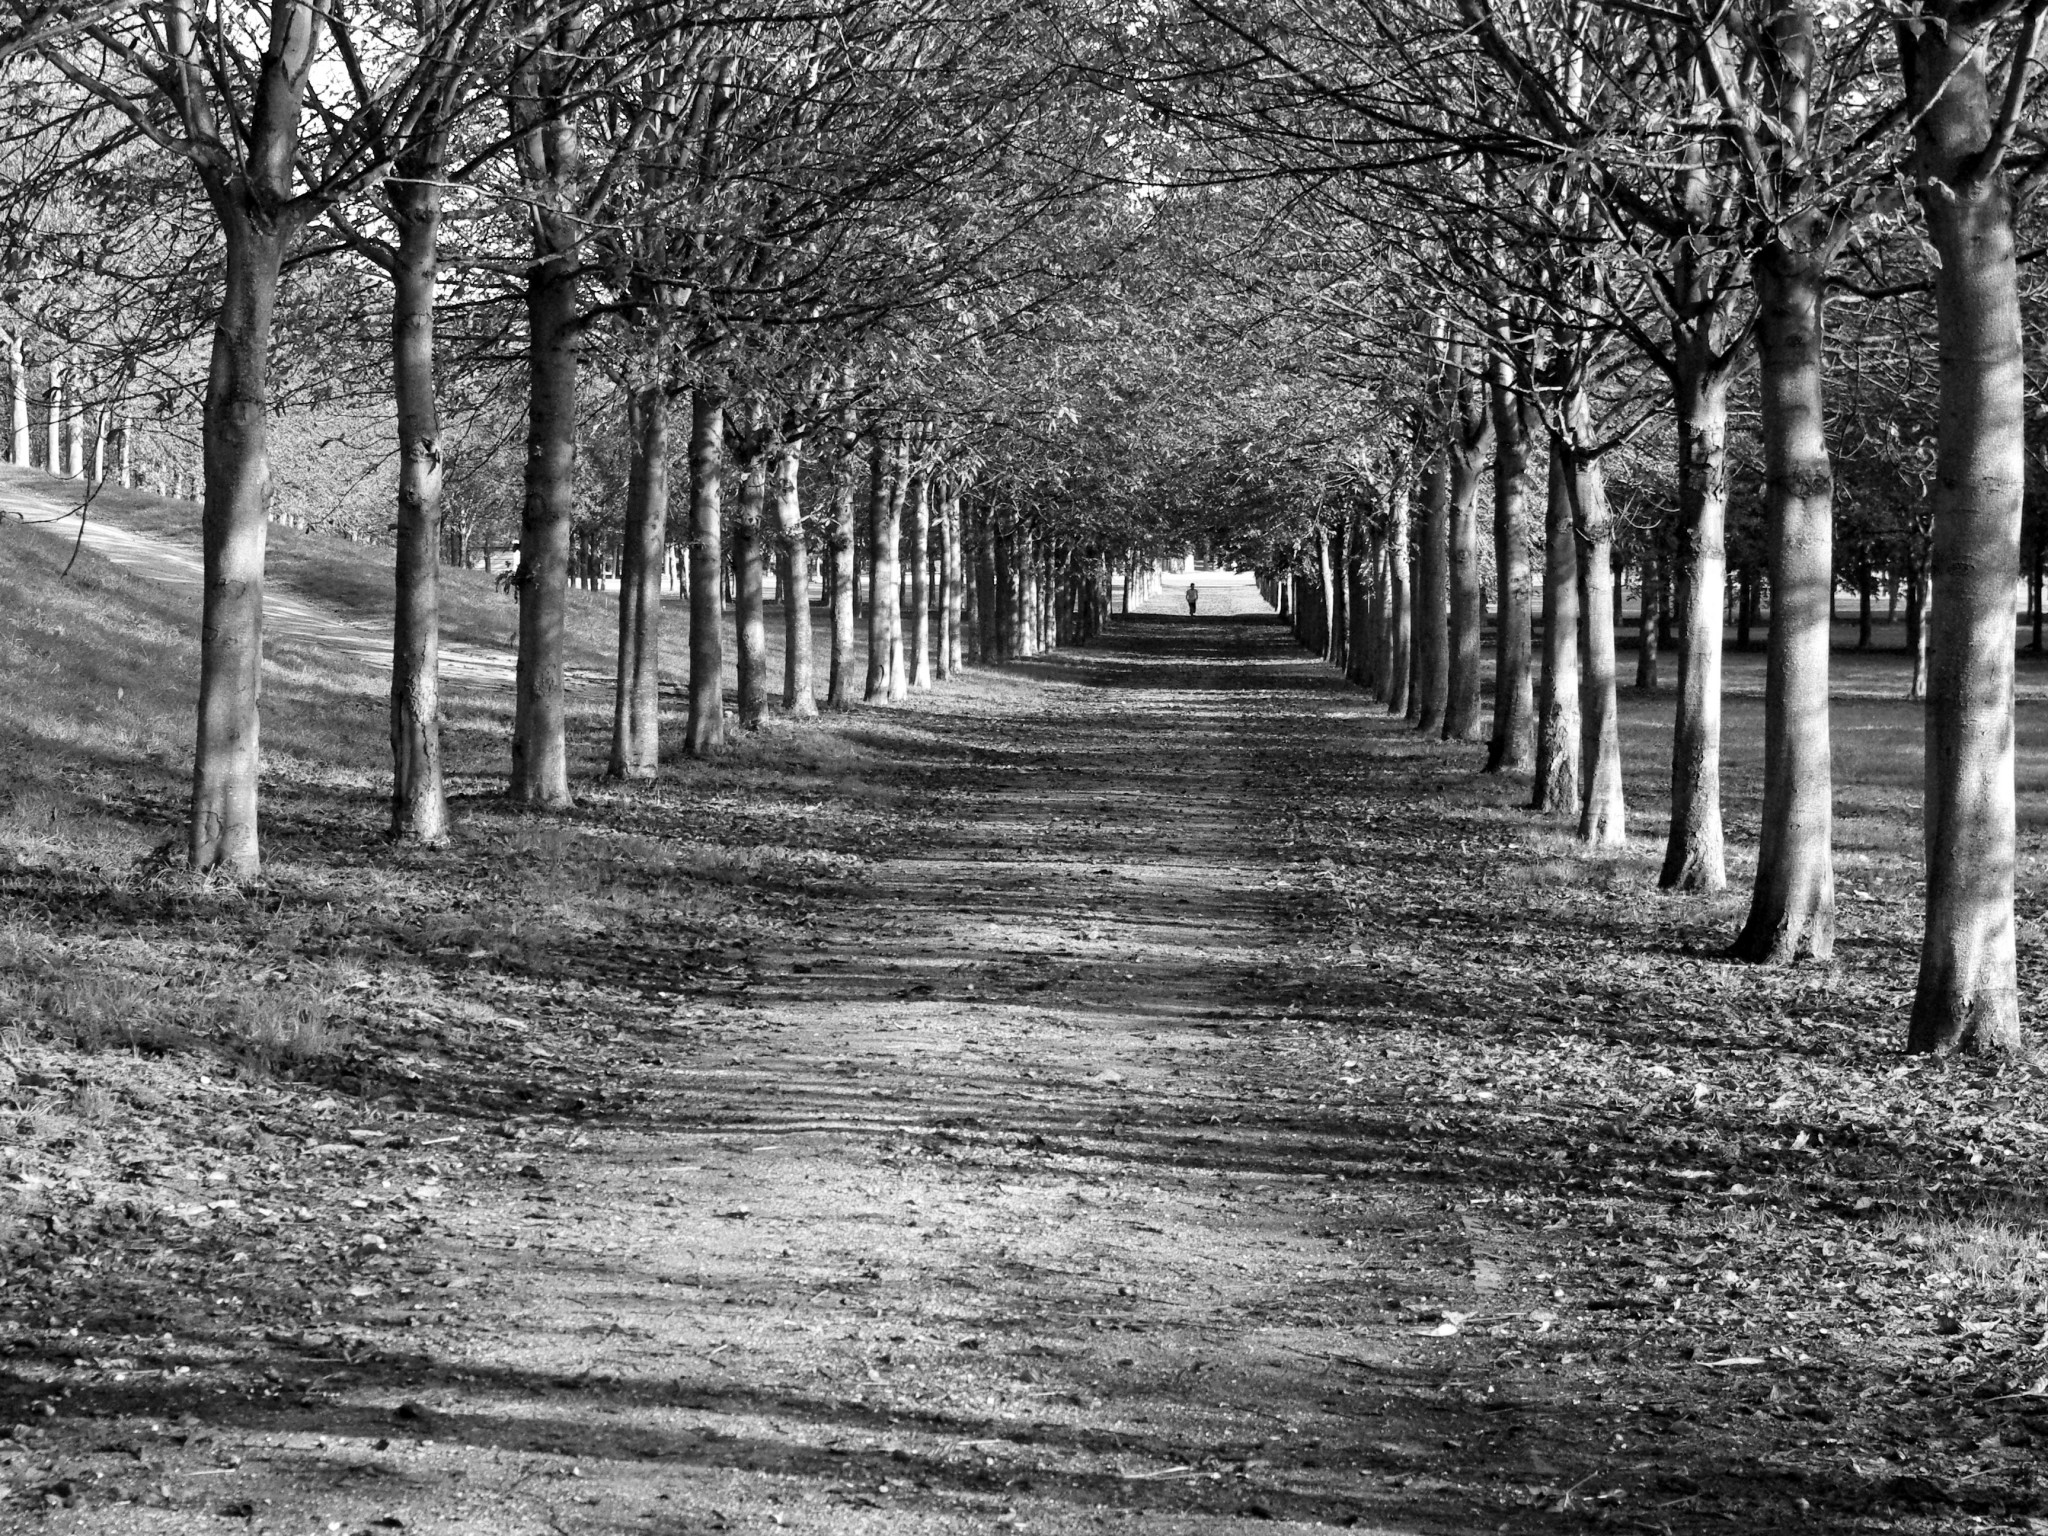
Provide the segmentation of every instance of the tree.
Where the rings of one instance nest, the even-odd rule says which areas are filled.
[[[199,709],[188,854],[192,868],[250,880],[261,870],[257,815],[265,514],[269,489],[270,340],[283,262],[300,232],[326,209],[385,175],[391,166],[365,128],[371,120],[408,121],[440,97],[452,64],[441,35],[421,37],[418,50],[362,50],[348,15],[289,0],[218,13],[173,0],[158,13],[91,11],[40,39],[40,54],[80,91],[124,118],[134,133],[192,165],[221,231],[225,264],[204,408],[203,609]],[[350,66],[332,94],[313,85],[323,37]],[[319,142],[302,137],[309,100],[318,102]],[[468,18],[459,13],[438,23],[462,27]]]
[[[2015,850],[2013,601],[2024,488],[2025,391],[2011,185],[2005,158],[2019,128],[2048,4],[1971,6],[1941,0],[1910,9],[1898,24],[1899,61],[1915,136],[1909,164],[1936,257],[1933,292],[1940,345],[1938,443],[1931,505],[1933,532],[1924,827],[1927,853],[1926,922],[1908,1044],[1914,1051],[2011,1053],[2020,1048],[2013,904]],[[2000,88],[1986,66],[2004,24],[2017,21]]]

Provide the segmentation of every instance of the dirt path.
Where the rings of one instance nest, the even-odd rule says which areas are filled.
[[[1113,647],[1036,666],[1003,706],[934,703],[929,760],[895,762],[867,810],[894,854],[816,904],[801,945],[740,949],[716,996],[657,996],[625,1027],[595,1008],[497,1022],[530,1044],[526,1113],[492,1131],[427,1114],[404,1135],[333,1130],[308,1155],[440,1146],[485,1174],[453,1209],[425,1204],[393,1247],[411,1273],[378,1275],[386,1241],[324,1243],[322,1263],[368,1261],[331,1325],[216,1332],[160,1380],[81,1360],[64,1411],[154,1423],[180,1443],[133,1449],[161,1488],[115,1508],[52,1498],[51,1529],[188,1529],[193,1494],[277,1532],[320,1527],[566,1531],[1077,1529],[1114,1516],[1153,1531],[1210,1530],[1248,1518],[1470,1529],[1475,1489],[1417,1474],[1470,1414],[1455,1344],[1417,1336],[1443,1307],[1472,1312],[1477,1276],[1459,1220],[1435,1199],[1349,1180],[1338,1131],[1296,1107],[1315,1085],[1273,1079],[1259,1037],[1286,1006],[1268,980],[1288,941],[1275,927],[1274,788],[1258,767],[1274,739],[1343,697],[1267,624],[1133,620]],[[1205,607],[1261,608],[1244,583],[1209,578]],[[74,1488],[113,1475],[78,1444],[71,1470]],[[568,1113],[547,1111],[566,1080],[589,1096]]]
[[[518,1248],[499,1247],[511,1213],[479,1213],[465,1224],[480,1246],[463,1254],[502,1295],[500,1339],[465,1339],[454,1357],[489,1388],[435,1399],[446,1469],[468,1464],[471,1496],[506,1500],[506,1528],[664,1527],[883,1532],[1076,1528],[1116,1514],[1157,1530],[1206,1530],[1250,1516],[1325,1525],[1362,1516],[1469,1529],[1443,1484],[1416,1489],[1403,1471],[1434,1462],[1453,1362],[1407,1320],[1388,1327],[1371,1271],[1409,1267],[1431,1305],[1470,1305],[1472,1273],[1460,1225],[1430,1201],[1344,1183],[1342,1147],[1283,1107],[1296,1093],[1263,1085],[1255,1033],[1278,1009],[1262,977],[1284,939],[1272,928],[1275,864],[1257,829],[1275,814],[1251,765],[1312,676],[1269,627],[1146,625],[1098,662],[1048,664],[1038,710],[993,721],[967,713],[943,723],[958,759],[899,771],[903,847],[857,898],[820,915],[802,950],[750,955],[734,1007],[682,1009],[683,1071],[648,1084],[649,1115],[539,1169],[575,1191],[531,1202]],[[555,1453],[480,1466],[481,1451],[510,1447]],[[1251,607],[1256,597],[1219,581],[1216,606]]]

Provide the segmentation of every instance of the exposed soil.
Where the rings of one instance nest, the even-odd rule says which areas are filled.
[[[34,869],[0,874],[0,897],[41,925],[8,963],[76,968],[83,956],[218,968],[223,1006],[316,970],[341,995],[333,1050],[244,1051],[194,1078],[195,1043],[166,1038],[91,1053],[19,1039],[18,1111],[58,1117],[16,1151],[0,1397],[0,1521],[47,1531],[937,1532],[1356,1527],[1406,1533],[2034,1528],[2034,1435],[2048,1431],[2037,1247],[2019,1235],[2003,1269],[1972,1254],[2040,1220],[2031,1156],[2048,1111],[2036,1076],[1897,1066],[1894,954],[1845,942],[1851,970],[1763,977],[1710,958],[1707,925],[1637,888],[1646,853],[1588,863],[1469,770],[1472,751],[1418,743],[1298,651],[1236,582],[1206,578],[1201,620],[1140,616],[1097,645],[799,733],[777,726],[718,765],[679,764],[656,790],[586,786],[572,816],[519,818],[474,783],[450,851],[384,849],[373,797],[298,785],[270,827],[271,881],[256,892],[197,890],[173,874],[119,890]],[[585,765],[600,746],[596,714],[578,717]]]

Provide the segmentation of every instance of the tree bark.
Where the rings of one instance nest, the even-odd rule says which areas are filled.
[[[887,440],[878,432],[871,437],[866,515],[868,538],[868,598],[867,629],[868,652],[863,697],[868,702],[887,695],[889,684],[889,630],[882,599],[884,562],[892,566],[896,555],[892,544],[885,554],[883,533],[890,495],[888,484],[890,458]]]
[[[1573,527],[1571,474],[1567,447],[1553,433],[1549,455],[1543,619],[1544,627],[1535,759],[1531,808],[1548,813],[1580,810],[1580,699],[1577,552]]]
[[[19,467],[29,467],[31,456],[26,353],[23,340],[18,332],[6,335],[6,348],[10,379],[10,460]]]
[[[1018,542],[1019,531],[1014,520],[1005,528],[995,527],[992,512],[990,516],[993,560],[995,647],[998,660],[1009,661],[1021,655],[1022,639],[1022,580]]]
[[[1534,763],[1535,715],[1531,669],[1532,647],[1531,582],[1527,509],[1534,407],[1516,389],[1511,362],[1497,357],[1492,364],[1490,403],[1494,419],[1495,565],[1498,596],[1494,711],[1486,772],[1519,774],[1530,771]]]
[[[693,393],[690,456],[691,526],[690,547],[690,666],[686,748],[691,755],[700,757],[714,754],[725,746],[723,685],[722,598],[723,535],[721,497],[724,450],[724,400],[716,391],[701,387]]]
[[[1367,687],[1373,699],[1384,701],[1388,690],[1388,675],[1391,638],[1389,568],[1386,531],[1383,523],[1372,527],[1367,544],[1367,564],[1364,574],[1367,590],[1366,598],[1368,663]]]
[[[1580,841],[1591,847],[1616,847],[1626,842],[1625,807],[1619,740],[1612,520],[1600,461],[1582,449],[1573,450],[1572,500],[1578,539],[1581,625],[1583,629],[1580,696],[1582,736],[1581,763],[1585,793],[1579,828]],[[1574,420],[1583,421],[1586,407],[1582,396],[1573,408]]]
[[[998,592],[1001,567],[998,560],[998,532],[993,508],[982,508],[973,519],[975,534],[973,548],[979,642],[977,661],[988,664],[1000,663],[1006,655],[1001,627],[1002,607]]]
[[[85,458],[84,452],[85,418],[81,389],[75,385],[66,403],[65,422],[65,445],[63,473],[67,479],[78,480],[84,478]]]
[[[911,475],[906,490],[908,520],[905,557],[909,565],[910,586],[906,627],[906,656],[909,688],[927,692],[933,687],[931,571],[931,528],[930,483],[928,475],[922,472]]]
[[[783,707],[794,719],[811,719],[818,714],[814,685],[813,626],[809,587],[810,552],[801,509],[800,460],[795,452],[786,448],[775,454],[772,475],[773,514],[778,534],[785,636]]]
[[[882,612],[885,646],[885,689],[888,702],[901,702],[908,697],[908,674],[906,665],[902,581],[902,519],[908,488],[908,445],[898,441],[891,451],[883,523],[878,539],[885,547],[875,590],[876,607]]]
[[[1675,387],[1680,445],[1680,504],[1676,531],[1680,655],[1671,767],[1671,817],[1659,885],[1668,890],[1715,892],[1726,886],[1724,831],[1720,794],[1721,687],[1723,618],[1721,595],[1726,585],[1725,526],[1729,477],[1727,450],[1727,376],[1697,353],[1708,344],[1705,336],[1678,344]]]
[[[49,366],[49,383],[45,394],[46,420],[45,469],[52,475],[62,475],[64,454],[62,443],[65,414],[65,360],[60,356],[52,356]]]
[[[827,551],[830,591],[830,651],[827,706],[836,709],[850,708],[856,629],[854,594],[856,567],[855,513],[856,489],[851,471],[850,444],[842,443],[840,452],[832,457],[830,475],[833,500],[833,517]]]
[[[269,466],[268,352],[279,274],[291,231],[263,221],[217,197],[227,248],[226,278],[213,343],[204,410],[203,582],[199,706],[188,851],[193,871],[219,871],[236,879],[253,879],[261,872],[257,811],[260,764],[260,701],[264,567]]]
[[[539,248],[527,277],[529,421],[518,573],[519,612],[511,796],[517,804],[554,810],[572,804],[567,778],[564,649],[570,546],[576,496],[576,428],[579,356],[577,270],[569,254],[575,237],[535,235]]]
[[[1662,525],[1653,530],[1651,544],[1643,551],[1640,575],[1640,599],[1638,621],[1638,652],[1635,685],[1639,691],[1656,691],[1659,686],[1659,638],[1663,623],[1661,613],[1662,592],[1660,547],[1663,539]]]
[[[1031,592],[1031,612],[1034,626],[1033,637],[1034,653],[1043,653],[1057,648],[1058,638],[1053,621],[1053,596],[1055,584],[1055,567],[1053,557],[1053,540],[1034,532],[1032,536],[1033,558],[1029,573]]]
[[[731,551],[735,591],[735,652],[738,725],[745,730],[758,730],[766,714],[768,679],[763,584],[763,517],[766,495],[766,458],[755,449],[739,466],[739,494],[731,527]]]
[[[940,677],[945,678],[957,675],[965,666],[963,639],[966,591],[964,583],[965,565],[962,556],[962,525],[960,488],[957,479],[947,478],[942,499],[940,524],[943,547],[944,601]]]
[[[1822,400],[1822,264],[1809,246],[1772,242],[1754,264],[1759,301],[1760,418],[1765,459],[1765,508],[1771,612],[1767,638],[1764,799],[1757,874],[1749,914],[1730,952],[1737,958],[1767,964],[1787,964],[1804,952],[1821,961],[1831,957],[1836,927],[1831,855],[1830,636],[1833,604],[1832,477]]]
[[[1374,656],[1371,633],[1372,623],[1369,577],[1371,553],[1362,507],[1354,504],[1349,512],[1344,576],[1348,625],[1346,675],[1353,683],[1370,691],[1373,685]]]
[[[1924,699],[1926,667],[1926,587],[1924,571],[1916,565],[1910,574],[1906,626],[1906,646],[1912,662],[1907,699],[1914,702]]]
[[[1341,630],[1343,626],[1343,608],[1337,563],[1337,536],[1332,528],[1318,524],[1315,530],[1315,572],[1317,576],[1317,600],[1322,608],[1317,621],[1317,647],[1328,664],[1337,664],[1341,650]]]
[[[669,402],[663,383],[642,381],[628,397],[628,430],[632,452],[625,509],[619,604],[619,630],[614,721],[608,773],[617,779],[646,780],[657,776],[659,764],[659,686],[662,579],[667,540]]]
[[[1483,474],[1479,456],[1456,453],[1451,458],[1447,539],[1448,635],[1446,701],[1443,734],[1446,740],[1467,742],[1480,740],[1482,688],[1483,600],[1480,577],[1476,500]]]
[[[1448,698],[1449,672],[1448,548],[1450,501],[1450,474],[1446,449],[1439,443],[1426,473],[1415,565],[1415,698],[1410,702],[1417,729],[1427,736],[1442,734]]]
[[[1387,713],[1396,716],[1406,716],[1409,708],[1413,667],[1413,625],[1411,579],[1411,496],[1405,472],[1395,483],[1390,499],[1388,547],[1388,600]]]
[[[1481,730],[1483,626],[1484,615],[1476,502],[1493,433],[1493,423],[1479,370],[1465,366],[1469,351],[1461,345],[1451,348],[1452,363],[1444,384],[1451,407],[1449,423],[1446,549],[1447,622],[1444,739],[1454,741],[1478,741]]]
[[[1995,19],[1979,20],[1959,5],[1942,5],[1899,27],[1909,105],[1918,113],[1912,164],[1938,263],[1934,277],[1939,390],[1937,457],[1930,498],[1932,528],[1925,762],[1926,921],[1908,1045],[1915,1052],[2017,1053],[2021,1048],[2013,909],[2016,860],[2014,610],[2024,489],[2025,378],[2010,184],[1995,151],[1994,106],[1984,70]],[[2029,15],[2010,69],[2026,72],[2038,38],[2039,16]]]
[[[1028,525],[1019,523],[1013,536],[1017,552],[1020,649],[1016,654],[1027,659],[1039,653],[1038,625],[1039,621],[1037,540]]]
[[[390,699],[393,782],[391,837],[431,845],[444,841],[448,833],[442,766],[438,672],[439,584],[443,466],[434,372],[438,239],[441,216],[439,155],[429,165],[401,167],[428,175],[388,181],[385,191],[397,238],[391,275],[394,286],[392,346],[395,408],[399,438],[396,528],[393,660]]]

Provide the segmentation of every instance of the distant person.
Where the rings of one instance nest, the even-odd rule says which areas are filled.
[[[1197,584],[1191,582],[1186,592],[1186,600],[1189,614],[1192,618],[1196,613],[1198,604],[1199,592]]]

